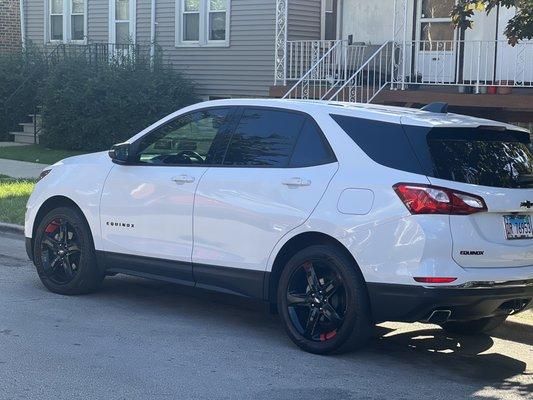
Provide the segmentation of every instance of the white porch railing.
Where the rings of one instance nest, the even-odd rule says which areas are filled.
[[[401,65],[401,59],[399,71],[407,71],[405,76],[398,76],[396,81],[400,89],[406,84],[437,85],[460,85],[473,86],[478,93],[481,87],[492,86],[533,87],[533,42],[522,42],[512,47],[505,41],[467,41],[451,40],[449,41],[411,41],[406,43],[406,51],[401,53],[406,55],[405,66]]]
[[[415,85],[437,86],[441,85],[470,87],[477,93],[483,92],[486,86],[499,86],[533,88],[533,41],[519,43],[513,47],[505,41],[411,41],[403,43],[386,42],[368,58],[365,54],[366,46],[359,44],[350,44],[345,40],[331,41],[288,42],[287,81],[297,81],[283,98],[320,99],[367,103],[372,101],[388,84],[393,89],[406,89]]]
[[[378,95],[381,90],[391,82],[392,74],[391,58],[395,47],[393,42],[387,42],[380,47],[369,59],[349,77],[345,81],[342,85],[339,85],[338,89],[331,93],[328,99],[334,101],[354,102],[369,103]]]
[[[364,54],[365,44],[351,44],[346,40],[315,40],[311,41],[287,41],[287,64],[286,79],[289,80],[297,81],[327,53],[332,47],[336,47],[336,62],[343,64],[339,67],[344,67],[348,70],[356,68],[362,63]],[[342,73],[338,67],[338,73]]]
[[[301,41],[288,43],[287,81],[297,81],[283,98],[299,98],[303,99],[314,98],[323,99],[330,95],[331,91],[340,85],[360,67],[364,61],[366,45],[362,44],[352,44],[345,40],[337,40],[333,41]]]

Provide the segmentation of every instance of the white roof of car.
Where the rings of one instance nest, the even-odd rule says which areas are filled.
[[[319,113],[350,115],[356,117],[396,123],[401,123],[408,125],[440,127],[465,127],[496,126],[528,132],[527,130],[513,125],[486,119],[451,113],[437,113],[425,111],[419,109],[372,104],[308,100],[264,99],[256,99],[231,99],[207,101],[199,104],[204,107],[226,105],[261,106],[285,108],[307,112],[312,115]]]

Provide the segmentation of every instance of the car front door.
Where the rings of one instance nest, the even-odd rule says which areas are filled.
[[[194,194],[201,177],[217,157],[218,138],[223,137],[229,124],[231,108],[215,108],[196,111],[178,117],[156,128],[131,145],[135,152],[131,165],[114,165],[106,181],[101,201],[101,226],[107,267],[114,271],[125,270],[142,274],[155,274],[179,281],[192,281],[191,253],[192,249],[192,218]]]
[[[314,120],[305,114],[270,108],[251,107],[243,109],[236,127],[229,141],[223,165],[210,168],[201,178],[195,197],[194,224],[193,273],[198,286],[223,288],[232,292],[255,297],[262,297],[263,281],[269,255],[276,244],[286,233],[305,222],[319,201],[338,166],[330,147]]]

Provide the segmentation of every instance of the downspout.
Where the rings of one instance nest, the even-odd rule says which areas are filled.
[[[151,10],[150,31],[150,57],[152,65],[154,64],[155,53],[156,25],[156,0],[151,0]]]
[[[24,48],[26,43],[25,26],[24,9],[24,5],[23,0],[19,0],[20,23],[21,40],[22,44],[22,48]]]

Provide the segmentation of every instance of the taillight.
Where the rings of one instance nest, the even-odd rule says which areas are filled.
[[[480,212],[487,211],[487,207],[483,199],[479,196],[450,189],[431,185],[417,184],[400,183],[393,186],[395,191],[408,209],[413,214],[437,214],[460,215],[468,215]]]

